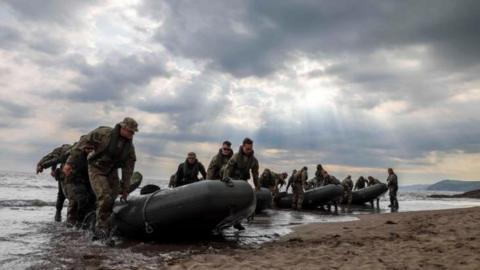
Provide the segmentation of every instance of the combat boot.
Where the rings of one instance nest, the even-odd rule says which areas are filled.
[[[61,208],[60,210],[56,210],[56,213],[54,217],[55,222],[61,222]]]

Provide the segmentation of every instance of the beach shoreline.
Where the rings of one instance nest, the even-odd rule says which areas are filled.
[[[174,269],[336,269],[478,269],[480,265],[480,231],[477,224],[480,219],[480,207],[469,208],[365,215],[358,215],[360,220],[338,223],[314,223],[295,227],[294,232],[273,242],[267,243],[258,248],[249,248],[217,250],[211,254],[197,254],[187,258],[170,261],[168,268]]]

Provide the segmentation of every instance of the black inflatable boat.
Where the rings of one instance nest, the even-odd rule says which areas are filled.
[[[357,204],[359,205],[367,203],[383,195],[388,189],[386,184],[382,183],[378,184],[377,184],[352,192],[352,204]]]
[[[130,198],[127,203],[118,203],[114,208],[114,214],[113,223],[121,234],[132,237],[152,236],[165,236],[177,232],[209,232],[215,229],[222,229],[230,226],[241,220],[250,216],[254,212],[256,205],[255,193],[251,186],[245,181],[239,180],[234,180],[227,182],[212,180],[205,180],[172,189],[158,190],[153,193]]]
[[[332,184],[312,189],[305,191],[303,204],[302,205],[303,208],[311,209],[327,203],[334,200],[341,198],[343,194],[343,187],[340,185],[335,185]],[[277,201],[277,206],[281,208],[291,208],[292,206],[293,194],[287,194],[283,191]]]
[[[269,189],[267,188],[260,188],[260,190],[259,191],[255,191],[256,199],[256,210],[254,210],[258,213],[261,212],[266,209],[272,207],[272,195]]]

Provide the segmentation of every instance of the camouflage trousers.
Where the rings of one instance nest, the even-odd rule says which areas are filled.
[[[293,195],[292,208],[295,209],[301,209],[302,207],[303,202],[304,198],[304,185],[303,187],[302,183],[294,183],[293,188]]]
[[[89,211],[93,210],[95,203],[95,197],[86,176],[73,175],[65,178],[65,188],[67,195],[68,199],[67,218],[67,224],[74,225],[80,225],[83,221],[86,215]]]
[[[346,189],[344,189],[343,198],[343,203],[349,205],[351,205],[352,201],[352,190]]]
[[[120,186],[118,174],[117,170],[113,170],[110,174],[106,174],[106,172],[102,171],[94,166],[90,165],[88,169],[90,181],[91,186],[96,197],[96,231],[102,230],[108,233],[111,228],[111,215],[113,210],[113,206],[116,199],[119,194],[120,190]]]

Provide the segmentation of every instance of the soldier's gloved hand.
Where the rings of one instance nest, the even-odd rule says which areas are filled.
[[[65,164],[63,168],[63,173],[67,176],[68,176],[72,173],[73,169],[71,165],[69,164]]]
[[[54,177],[56,176],[55,170],[52,169],[50,173],[51,176]]]
[[[43,167],[41,165],[37,165],[36,172],[36,174],[38,174],[42,172],[43,172]]]
[[[128,193],[127,191],[124,191],[121,196],[120,201],[123,202],[127,202],[127,198],[129,194]]]

